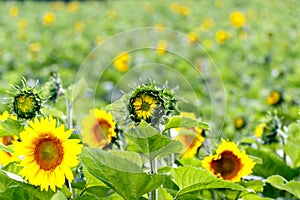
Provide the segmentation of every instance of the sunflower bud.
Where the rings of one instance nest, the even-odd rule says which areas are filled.
[[[23,85],[22,87],[18,86],[13,87],[17,90],[13,97],[12,107],[12,111],[16,114],[18,118],[23,119],[31,119],[33,118],[39,113],[42,106],[42,100],[38,93],[35,89],[35,87],[28,87],[25,80],[22,81]]]

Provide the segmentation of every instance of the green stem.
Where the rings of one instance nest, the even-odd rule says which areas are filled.
[[[72,115],[73,115],[72,110],[72,104],[67,97],[65,97],[66,101],[66,115],[67,117],[66,122],[67,128],[71,129],[73,128]],[[71,199],[74,199],[75,197],[75,191],[73,189],[71,185],[71,183],[68,179],[67,182],[71,195]]]
[[[150,171],[152,175],[156,174],[157,172],[157,158],[155,158],[151,161],[150,162]],[[149,195],[149,200],[157,200],[158,194],[157,196],[157,191],[155,188],[155,190],[150,192]]]

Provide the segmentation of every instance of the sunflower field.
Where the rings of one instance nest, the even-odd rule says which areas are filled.
[[[100,200],[205,200],[231,199],[254,200],[275,199],[293,200],[300,199],[300,72],[298,56],[300,52],[300,4],[297,0],[209,1],[185,0],[181,1],[161,0],[146,1],[130,0],[119,1],[104,0],[100,1],[6,1],[0,2],[0,101],[0,200],[20,199],[63,200],[69,199]]]

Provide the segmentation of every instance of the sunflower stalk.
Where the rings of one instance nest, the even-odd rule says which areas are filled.
[[[66,114],[67,118],[66,119],[66,123],[69,129],[72,129],[73,128],[73,124],[72,120],[73,121],[72,117],[73,113],[71,112],[73,112],[72,107],[72,103],[68,98],[67,96],[65,97],[66,101]],[[74,199],[75,197],[75,190],[73,190],[71,183],[71,181],[67,180],[68,187],[70,191],[71,195],[71,199]]]
[[[156,174],[157,172],[157,165],[158,161],[157,158],[155,158],[151,161],[150,162],[150,171],[152,175]],[[154,190],[149,193],[149,200],[157,200],[158,198],[157,192],[158,192],[156,188],[155,190]]]

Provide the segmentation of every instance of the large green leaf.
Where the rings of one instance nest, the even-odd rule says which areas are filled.
[[[135,146],[136,146],[135,151],[145,154],[145,155],[151,162],[155,157],[159,156],[162,156],[174,153],[179,153],[182,149],[182,144],[178,141],[173,140],[167,137],[160,134],[154,129],[149,125],[146,122],[142,121],[140,125],[136,128],[132,130],[128,136],[132,141]]]
[[[172,200],[173,199],[172,195],[168,193],[166,189],[162,188],[159,188],[158,191],[158,198],[157,196],[158,200]]]
[[[154,190],[160,186],[163,183],[164,179],[161,175],[152,175],[144,173],[142,169],[135,163],[114,154],[100,150],[100,149],[83,148],[83,150],[80,156],[82,161],[84,165],[88,170],[91,174],[102,181],[116,192],[125,199],[128,200],[138,199],[140,197],[144,194]]]
[[[292,161],[293,167],[300,167],[300,128],[300,123],[293,123],[289,125],[288,130],[288,136],[287,141],[284,147],[284,149],[286,153]]]
[[[299,174],[298,170],[294,169],[293,169],[287,165],[280,159],[275,155],[273,153],[266,150],[260,150],[252,148],[247,148],[246,150],[248,154],[258,157],[259,157],[263,160],[263,164],[256,164],[254,168],[253,169],[253,174],[256,175],[266,178],[272,175],[273,175],[277,174],[282,176],[288,180],[292,180],[291,179]]]
[[[187,128],[197,127],[205,129],[209,129],[209,125],[208,124],[193,118],[180,116],[174,116],[170,118],[169,118],[168,122],[165,124],[164,131],[168,130],[172,128],[186,127]]]
[[[187,195],[200,190],[207,189],[224,189],[237,190],[242,192],[247,190],[243,186],[227,181],[222,180],[209,173],[209,172],[200,168],[196,168],[189,166],[183,166],[185,167],[181,167],[174,169],[172,169],[171,175],[174,179],[174,181],[178,186],[180,190],[178,192],[175,198],[179,198],[185,195]]]
[[[281,190],[284,190],[294,195],[298,198],[300,199],[300,182],[298,181],[293,181],[293,180],[289,182],[282,177],[278,175],[273,175],[266,179],[265,182],[271,184],[272,186]]]
[[[2,129],[1,131],[0,129],[0,137],[9,136],[19,136],[19,134],[23,131],[24,127],[21,125],[19,121],[9,118],[8,119],[2,122],[1,121]]]
[[[12,179],[13,178],[8,177],[4,171],[0,171],[0,199],[6,200],[17,199],[33,199],[48,200],[52,198],[53,193],[50,189],[48,192],[44,191],[39,191],[39,188],[26,184],[27,183],[17,181]]]

